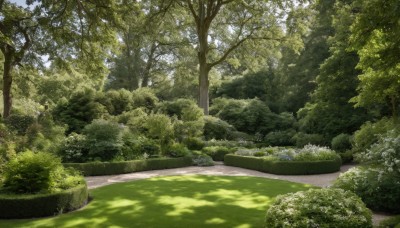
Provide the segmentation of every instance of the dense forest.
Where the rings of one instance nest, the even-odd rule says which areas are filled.
[[[2,91],[3,97],[1,106],[3,122],[17,129],[18,133],[24,135],[31,122],[44,115],[51,115],[55,125],[67,134],[74,132],[80,133],[84,126],[99,118],[107,119],[138,112],[139,107],[147,115],[162,114],[182,120],[181,109],[196,102],[206,116],[206,127],[217,124],[226,131],[236,131],[244,134],[205,135],[206,138],[229,139],[239,138],[271,145],[304,145],[308,143],[340,147],[343,151],[352,147],[362,147],[363,134],[372,129],[380,133],[392,128],[397,121],[400,94],[398,53],[399,53],[398,5],[397,1],[352,1],[338,0],[292,3],[288,1],[265,2],[261,1],[208,1],[201,3],[172,1],[125,1],[75,2],[29,1],[25,4],[1,1],[0,10]],[[41,133],[37,125],[34,140],[40,135],[45,140],[47,136]]]

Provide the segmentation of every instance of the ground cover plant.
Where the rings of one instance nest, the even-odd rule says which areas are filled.
[[[311,186],[291,182],[253,177],[202,176],[190,175],[192,176],[174,176],[153,178],[144,180],[115,184],[92,190],[93,201],[81,210],[51,218],[30,220],[0,220],[0,227],[91,227],[96,226],[147,227],[263,227],[265,211],[277,195],[291,192],[295,192],[309,189]]]

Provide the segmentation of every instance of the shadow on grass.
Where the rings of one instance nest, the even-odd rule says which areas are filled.
[[[94,199],[91,203],[81,210],[51,218],[27,220],[0,220],[0,227],[188,227],[192,228],[199,227],[263,227],[265,212],[271,202],[277,195],[292,192],[309,189],[310,186],[285,181],[268,179],[256,177],[237,177],[192,175],[194,176],[176,176],[160,177],[144,180],[115,184],[92,190],[91,194]]]

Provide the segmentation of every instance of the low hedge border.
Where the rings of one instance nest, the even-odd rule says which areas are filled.
[[[82,163],[64,163],[63,165],[66,167],[71,167],[77,170],[81,171],[84,176],[90,176],[109,175],[129,173],[141,171],[154,170],[177,168],[184,167],[192,165],[192,159],[189,157],[182,157],[178,158],[156,158],[144,160],[137,160],[117,162],[104,162]]]
[[[229,154],[224,157],[224,165],[239,167],[273,174],[284,175],[304,175],[317,174],[330,173],[334,172],[339,171],[342,163],[340,157],[334,160],[318,161],[271,161],[258,157],[241,156],[237,155]]]
[[[33,218],[50,216],[78,209],[84,206],[88,200],[88,191],[86,183],[64,191],[55,193],[22,195],[12,194],[0,194],[0,219],[12,219]]]

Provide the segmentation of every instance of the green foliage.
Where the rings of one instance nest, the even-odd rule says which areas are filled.
[[[4,120],[4,124],[11,130],[16,132],[19,135],[25,135],[26,131],[30,125],[34,123],[35,122],[35,118],[33,116],[16,114],[12,114]]]
[[[72,188],[58,192],[27,195],[20,195],[0,194],[0,218],[5,219],[16,219],[38,217],[51,216],[67,212],[81,208],[88,202],[88,190],[85,183],[80,183],[82,184],[76,185]]]
[[[384,211],[392,213],[400,213],[400,206],[398,203],[400,200],[400,178],[399,174],[383,172],[379,168],[367,167],[355,167],[340,175],[332,187],[341,188],[353,192],[359,196],[367,206],[373,210],[380,211]]]
[[[88,160],[90,159],[89,154],[89,149],[87,143],[87,138],[85,135],[75,134],[77,133],[72,133],[64,140],[59,149],[58,154],[62,159],[63,162],[79,162],[77,163],[89,161]]]
[[[151,114],[146,118],[146,122],[142,124],[146,130],[146,136],[152,139],[153,139],[159,140],[160,146],[161,144],[162,149],[170,143],[174,137],[174,130],[173,125],[170,118],[168,116],[161,114]]]
[[[133,109],[140,108],[140,107],[145,108],[145,110],[149,112],[150,111],[154,109],[157,105],[158,101],[158,99],[152,90],[148,88],[140,88],[138,89],[133,91],[132,93]]]
[[[382,135],[377,143],[372,145],[370,148],[365,151],[358,154],[356,158],[359,162],[375,165],[380,165],[383,173],[398,175],[400,176],[400,135],[398,131],[393,130],[384,135]]]
[[[116,156],[120,154],[122,145],[122,128],[116,123],[100,119],[95,120],[84,128],[83,133],[86,137],[87,147],[89,150],[88,154],[91,158],[95,160],[108,161],[112,159]]]
[[[294,145],[294,141],[293,138],[296,133],[296,131],[292,129],[288,129],[290,130],[282,131],[273,131],[267,134],[264,139],[263,141],[269,145],[272,146],[292,146]]]
[[[308,144],[319,145],[321,145],[322,146],[327,144],[323,136],[318,134],[308,134],[301,132],[300,132],[295,135],[294,135],[292,139],[295,143],[296,147],[303,147]]]
[[[171,117],[176,116],[179,120],[190,121],[195,121],[201,119],[204,115],[202,111],[193,100],[180,98],[173,101],[166,101],[159,104],[158,111],[168,115]]]
[[[16,194],[29,194],[43,192],[54,192],[67,189],[78,185],[84,183],[83,177],[71,170],[65,170],[61,165],[61,160],[52,154],[41,152],[35,153],[28,151],[19,154],[8,163],[4,170],[4,185],[3,187],[4,191]]]
[[[377,227],[380,228],[396,228],[400,227],[400,215],[396,215],[398,216],[394,216],[386,219],[380,222],[379,226]]]
[[[53,112],[53,116],[55,120],[64,124],[68,124],[68,128],[67,132],[68,134],[72,132],[80,133],[85,126],[90,123],[95,119],[100,118],[107,113],[104,106],[100,104],[97,100],[97,95],[95,91],[90,89],[86,89],[81,91],[77,91],[71,95],[71,98],[67,101],[58,103]]]
[[[319,174],[336,172],[340,170],[341,162],[340,157],[334,160],[312,161],[280,161],[274,158],[269,156],[265,157],[243,156],[231,154],[227,154],[224,158],[224,165],[239,167],[269,173],[280,175],[302,175]]]
[[[377,142],[380,136],[380,135],[384,134],[392,129],[396,129],[396,124],[390,119],[386,118],[382,118],[382,119],[378,121],[373,123],[371,122],[367,122],[363,124],[359,130],[354,133],[353,144],[353,149],[356,153],[359,152],[363,152],[367,150],[371,145]]]
[[[210,156],[197,151],[193,151],[193,152],[190,156],[192,159],[192,164],[195,166],[213,166],[214,164],[213,160]]]
[[[244,133],[254,134],[258,133],[262,135],[265,135],[274,130],[284,130],[290,127],[291,123],[287,118],[294,120],[293,115],[291,118],[288,114],[279,115],[272,113],[266,104],[258,99],[244,100],[238,100],[219,98],[214,100],[214,102],[210,109],[210,114],[216,115],[218,117],[232,125],[239,131],[246,132]]]
[[[225,121],[222,120],[216,117],[210,116],[204,116],[205,123],[204,128],[204,136],[206,140],[216,139],[217,140],[221,140],[232,139],[232,132],[236,131],[236,129],[231,125]]]
[[[361,228],[372,227],[372,213],[358,197],[352,193],[337,189],[328,189],[313,189],[306,191],[286,194],[277,197],[274,203],[268,208],[266,215],[266,222],[265,227],[294,227],[298,228],[303,227],[326,227]]]
[[[99,102],[103,104],[106,108],[109,114],[114,115],[119,115],[132,109],[133,102],[132,99],[132,93],[127,90],[123,89],[119,89],[121,90],[110,90],[105,93],[99,98]]]
[[[48,153],[38,152],[40,153],[35,153],[28,151],[19,154],[7,164],[4,170],[4,185],[3,187],[6,191],[19,194],[30,193],[35,193],[43,191],[50,191],[53,180],[52,177],[52,172],[54,172],[60,164],[60,160],[56,157]]]
[[[219,140],[211,140],[204,142],[207,144],[204,146],[220,146],[230,148],[240,147],[249,148],[253,148],[257,146],[251,141],[242,141],[244,140],[237,141]]]
[[[214,161],[223,161],[226,154],[233,153],[234,151],[234,149],[229,148],[222,146],[207,146],[202,149],[202,152],[207,155],[211,157]]]
[[[351,149],[351,136],[343,133],[336,136],[332,139],[331,144],[332,149],[338,152],[344,152],[347,150]]]
[[[352,162],[354,157],[353,156],[353,151],[351,150],[347,150],[349,151],[341,152],[338,153],[341,158],[343,164],[349,163]]]
[[[183,142],[186,146],[188,149],[193,150],[202,150],[205,145],[205,142],[201,139],[200,138],[188,137],[183,140]]]
[[[143,134],[145,131],[144,122],[145,124],[148,115],[147,114],[144,110],[143,108],[137,108],[137,109],[127,112],[125,112],[118,116],[116,118],[118,122],[123,124],[129,127],[130,131],[137,134]]]
[[[128,173],[150,170],[156,170],[173,168],[177,168],[189,166],[193,163],[190,157],[181,157],[179,158],[156,158],[144,160],[123,161],[115,162],[105,162],[83,163],[64,163],[64,167],[70,167],[80,171],[86,176],[110,175]]]
[[[178,143],[174,143],[170,145],[168,145],[168,146],[165,150],[163,154],[167,156],[176,158],[177,157],[183,157],[188,155],[189,154],[189,150],[184,144]]]

